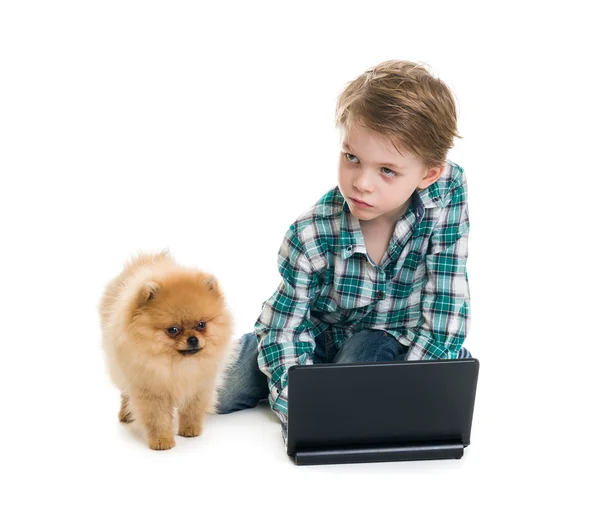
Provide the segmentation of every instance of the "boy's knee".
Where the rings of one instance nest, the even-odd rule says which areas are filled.
[[[394,360],[398,355],[400,351],[400,347],[397,340],[386,332],[381,330],[366,330],[355,334],[346,340],[340,349],[334,360],[335,363],[363,363]]]
[[[457,356],[458,359],[463,359],[472,358],[472,356],[468,349],[464,348],[466,347],[461,347],[461,348],[458,353]]]

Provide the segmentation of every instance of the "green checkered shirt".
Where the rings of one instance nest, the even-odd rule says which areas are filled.
[[[352,215],[338,187],[329,190],[312,208],[297,219],[288,230],[279,251],[278,263],[282,281],[272,296],[264,302],[255,329],[259,344],[258,365],[269,381],[269,399],[271,406],[283,422],[287,423],[287,387],[289,366],[311,364],[317,335],[329,328],[337,349],[353,334],[366,329],[384,330],[408,347],[407,360],[455,358],[465,339],[469,325],[470,295],[466,268],[469,225],[466,181],[463,169],[449,160],[439,180],[425,189],[414,192],[409,210],[398,220],[387,251],[379,265],[375,265],[368,255],[358,219]]]

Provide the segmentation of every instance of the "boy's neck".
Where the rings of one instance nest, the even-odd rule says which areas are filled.
[[[411,203],[410,198],[400,209],[388,214],[383,215],[371,220],[359,220],[361,228],[365,227],[374,230],[385,230],[394,229],[397,223],[406,213]]]

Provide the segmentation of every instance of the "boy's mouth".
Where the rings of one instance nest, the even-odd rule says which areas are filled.
[[[367,203],[366,203],[354,198],[350,198],[350,199],[356,206],[366,208],[371,207],[373,206]]]

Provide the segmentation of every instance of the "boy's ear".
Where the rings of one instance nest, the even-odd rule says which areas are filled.
[[[422,180],[417,187],[417,189],[424,189],[436,182],[439,179],[445,168],[445,165],[442,166],[428,169],[428,170],[425,176]]]

